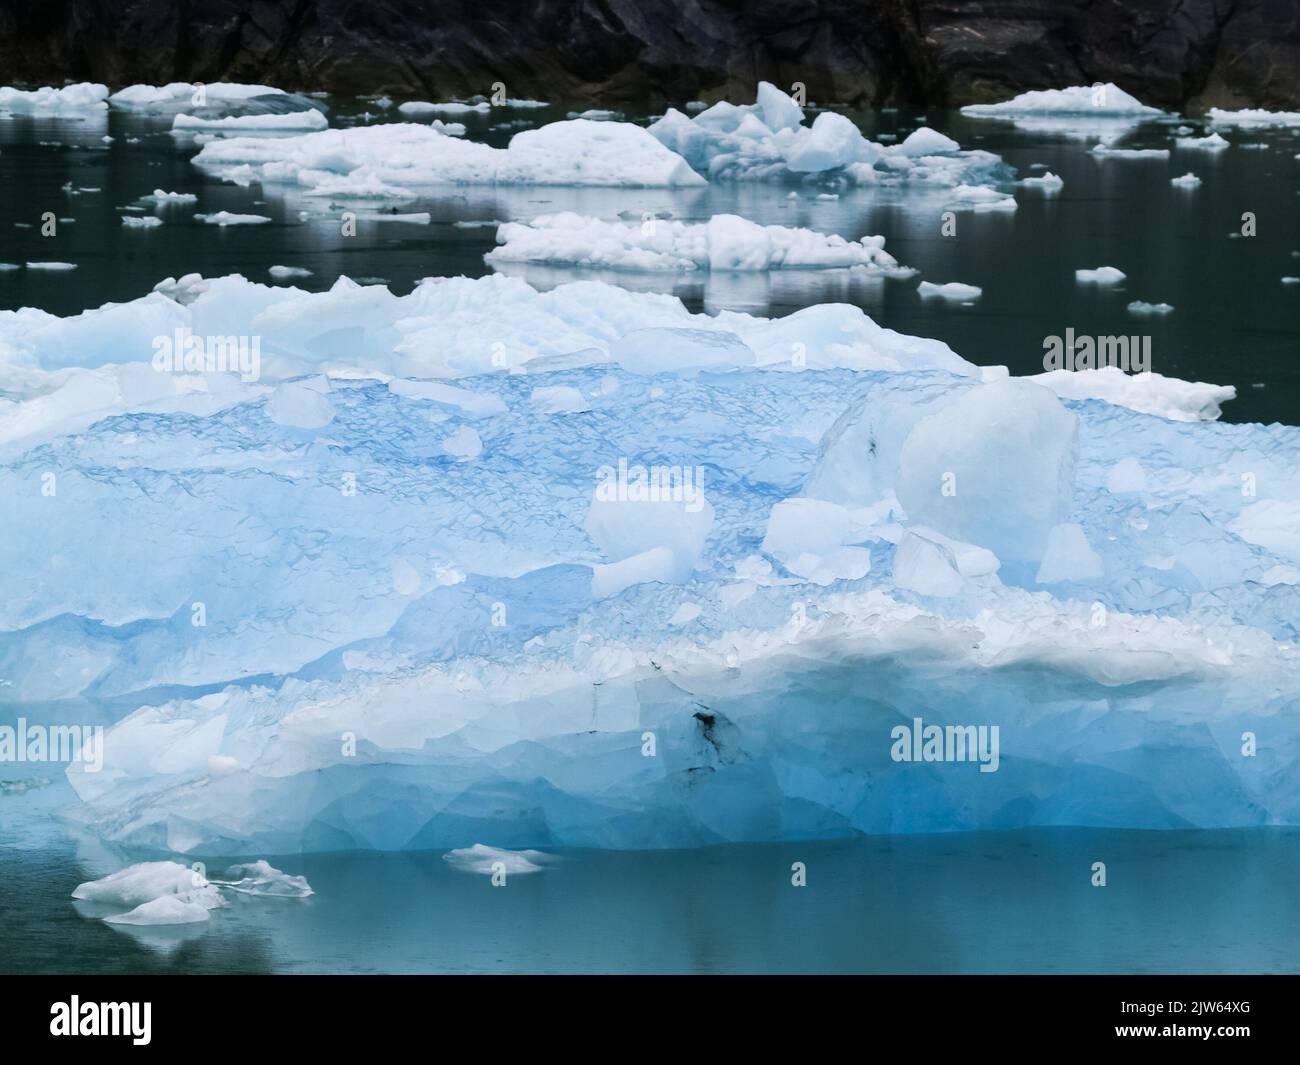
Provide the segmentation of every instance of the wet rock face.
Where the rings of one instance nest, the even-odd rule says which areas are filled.
[[[749,96],[758,80],[806,84],[809,99],[823,102],[960,104],[1000,98],[1026,90],[1111,80],[1148,103],[1191,111],[1213,105],[1293,108],[1300,104],[1300,10],[1293,0],[696,0],[495,0],[203,0],[14,0],[0,9],[0,81],[57,84],[67,77],[120,84],[198,79],[272,83],[287,89],[407,93],[435,97],[487,93],[499,81],[513,97],[608,102]]]

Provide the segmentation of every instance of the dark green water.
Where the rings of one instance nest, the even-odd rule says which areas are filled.
[[[1152,369],[1165,375],[1237,386],[1239,397],[1225,408],[1226,420],[1297,423],[1300,392],[1300,285],[1281,285],[1282,276],[1299,276],[1300,130],[1225,131],[1234,146],[1221,153],[1175,149],[1170,160],[1095,159],[1083,142],[934,111],[854,115],[869,134],[910,131],[922,120],[972,147],[997,152],[1026,176],[1037,162],[1066,181],[1054,197],[1032,188],[1016,190],[1018,211],[958,215],[956,236],[941,235],[941,216],[949,197],[941,190],[857,189],[834,201],[786,200],[787,187],[757,183],[721,183],[691,191],[540,188],[449,188],[401,207],[402,212],[429,211],[431,226],[361,221],[357,237],[340,236],[340,205],[294,195],[282,186],[240,188],[206,176],[188,162],[198,147],[169,133],[169,120],[111,114],[101,122],[14,118],[0,123],[0,261],[57,260],[78,263],[75,274],[0,273],[0,309],[31,305],[62,314],[141,296],[166,275],[239,273],[265,283],[270,265],[302,266],[315,271],[299,287],[325,289],[340,275],[383,279],[401,293],[426,276],[483,274],[496,228],[456,228],[455,221],[516,220],[565,209],[605,217],[650,211],[689,221],[731,211],[761,223],[801,226],[844,235],[883,234],[894,256],[935,282],[959,281],[983,287],[984,295],[972,308],[919,299],[913,281],[873,281],[846,271],[704,276],[604,274],[569,269],[519,268],[517,272],[541,287],[592,275],[635,288],[677,292],[694,308],[781,315],[817,302],[851,301],[892,329],[942,339],[974,363],[1008,365],[1015,374],[1041,372],[1044,338],[1073,327],[1078,335],[1151,335]],[[199,205],[164,208],[167,225],[146,231],[125,229],[118,209],[157,188],[199,194]],[[270,214],[273,225],[224,229],[192,222],[194,210]],[[1129,280],[1114,290],[1076,284],[1074,269],[1118,266]],[[1136,319],[1124,310],[1132,300],[1173,303],[1177,310],[1166,318]],[[490,118],[471,115],[469,136],[503,144],[514,131],[490,127]],[[1146,125],[1131,145],[1169,146],[1172,125]],[[1168,180],[1191,170],[1204,179],[1197,190],[1173,189]],[[77,220],[41,237],[43,211]],[[1257,236],[1233,239],[1246,210],[1256,216]],[[564,107],[525,114],[538,123],[564,117]],[[358,111],[356,101],[336,101],[335,118]],[[63,186],[100,189],[69,197]]]

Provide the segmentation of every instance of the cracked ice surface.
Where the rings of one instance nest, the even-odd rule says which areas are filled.
[[[28,708],[77,705],[108,723],[103,772],[68,771],[82,803],[69,812],[112,839],[194,853],[275,853],[342,848],[631,847],[1046,824],[1156,826],[1294,823],[1300,551],[1300,429],[1157,418],[1102,399],[1073,398],[966,363],[943,344],[878,328],[857,308],[826,304],[780,319],[689,314],[676,299],[583,282],[540,293],[514,278],[428,280],[406,297],[342,282],[327,294],[190,276],[132,303],[62,319],[31,310],[0,316],[6,399],[0,409],[0,513],[0,698]],[[913,720],[1001,727],[1001,767],[892,762],[890,730]],[[155,373],[150,339],[176,330],[262,337],[261,375]],[[655,465],[688,470],[699,495],[661,502],[600,495],[612,471]],[[1245,730],[1261,737],[1258,758],[1239,757]]]

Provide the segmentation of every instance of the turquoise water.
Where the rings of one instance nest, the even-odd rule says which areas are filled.
[[[177,929],[123,930],[80,915],[69,895],[77,884],[139,859],[53,825],[48,812],[70,797],[65,784],[0,799],[0,972],[41,973],[502,973],[644,972],[659,973],[1215,973],[1300,971],[1300,829],[1144,832],[1067,828],[638,852],[559,851],[561,861],[536,874],[510,876],[497,888],[488,877],[458,872],[435,852],[321,854],[273,859],[275,866],[307,877],[317,894],[305,900],[241,899],[213,913],[209,924]],[[1107,885],[1092,887],[1093,862],[1106,863]],[[807,887],[791,885],[794,862],[805,863]]]

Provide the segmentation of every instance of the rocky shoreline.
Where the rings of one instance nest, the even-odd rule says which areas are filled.
[[[1195,114],[1211,106],[1293,109],[1300,104],[1300,8],[1291,0],[600,0],[511,0],[485,5],[456,0],[206,0],[16,0],[0,9],[0,84],[61,84],[65,79],[101,81],[112,86],[196,79],[270,83],[289,90],[408,94],[433,98],[489,93],[500,82],[512,97],[607,103],[748,97],[761,78],[786,86],[801,81],[816,102],[877,106],[901,103],[949,106],[1000,99],[1028,89],[1112,81],[1149,104]]]

